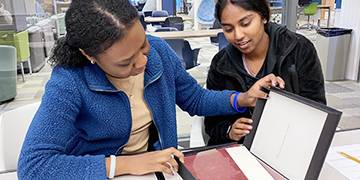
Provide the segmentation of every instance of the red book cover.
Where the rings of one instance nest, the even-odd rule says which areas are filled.
[[[185,156],[185,166],[197,180],[219,180],[217,179],[223,180],[227,179],[246,180],[248,179],[241,170],[236,164],[224,148],[219,149],[213,149],[196,153],[196,154]]]

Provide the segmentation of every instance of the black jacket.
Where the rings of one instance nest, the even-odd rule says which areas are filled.
[[[226,89],[244,92],[248,90],[259,78],[271,73],[281,77],[285,82],[285,90],[294,93],[321,103],[326,104],[324,85],[324,80],[319,59],[312,43],[303,36],[290,31],[283,27],[270,22],[267,31],[270,41],[270,43],[266,59],[262,68],[256,78],[250,76],[243,67],[242,58],[242,53],[235,47],[230,44],[215,55],[212,61],[208,75],[207,82],[207,89],[222,90]],[[252,109],[241,114],[230,116],[205,117],[205,129],[210,138],[208,145],[220,144],[224,143],[231,142],[226,136],[227,131],[230,125],[234,123],[237,118],[244,117],[251,118],[251,114]],[[243,139],[240,140],[240,144],[243,140]]]

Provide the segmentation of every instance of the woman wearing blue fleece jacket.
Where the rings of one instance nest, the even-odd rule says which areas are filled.
[[[238,108],[246,106],[253,106],[257,98],[262,98],[267,95],[259,90],[261,86],[284,85],[281,79],[272,75],[267,76],[257,82],[249,91],[239,94],[232,91],[210,91],[201,88],[196,82],[182,67],[180,61],[175,54],[163,40],[146,35],[139,21],[137,12],[127,0],[73,0],[66,14],[66,23],[67,33],[65,37],[59,39],[51,57],[50,62],[55,66],[46,87],[42,102],[30,126],[23,145],[18,164],[18,179],[104,179],[125,174],[140,175],[158,171],[171,174],[172,167],[177,171],[177,163],[171,156],[176,156],[183,161],[183,154],[175,148],[177,143],[175,103],[192,115],[209,115],[234,114]]]

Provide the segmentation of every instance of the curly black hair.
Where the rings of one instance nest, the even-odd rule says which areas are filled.
[[[270,18],[270,9],[268,0],[218,0],[215,7],[215,16],[221,23],[221,15],[223,10],[228,3],[238,6],[246,10],[250,11],[254,11],[256,12],[263,18],[268,22],[269,22]]]
[[[66,31],[66,35],[58,40],[50,58],[49,59],[49,63],[53,66],[57,65],[73,67],[83,66],[89,60],[78,50],[81,49],[90,56],[94,57],[103,52],[118,40],[122,39],[126,33],[126,32],[134,23],[139,17],[136,9],[129,2],[129,0],[73,0],[65,15]]]

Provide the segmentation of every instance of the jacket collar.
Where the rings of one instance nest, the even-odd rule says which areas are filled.
[[[291,32],[284,27],[273,23],[268,23],[268,27],[266,32],[269,36],[270,43],[267,56],[267,66],[266,68],[268,72],[274,72],[274,68],[276,67],[276,64],[278,64],[277,68],[280,68],[283,61],[288,55],[295,47],[297,43],[297,38],[295,33]],[[229,65],[229,59],[234,59],[238,60],[242,58],[242,53],[235,47],[230,44],[224,49],[225,53],[228,58],[223,58],[218,61],[217,66],[218,71],[224,74],[232,75],[237,74],[236,70],[233,66]],[[276,69],[279,70],[281,69]]]
[[[85,79],[89,87],[92,91],[109,92],[118,92],[118,91],[111,83],[107,78],[104,71],[97,65],[95,64],[87,63],[84,67],[84,73]],[[145,69],[144,78],[144,87],[148,86],[150,84],[160,77],[163,72],[163,66],[161,60],[161,58],[157,51],[152,47],[151,46],[150,51],[148,57],[148,61]]]

